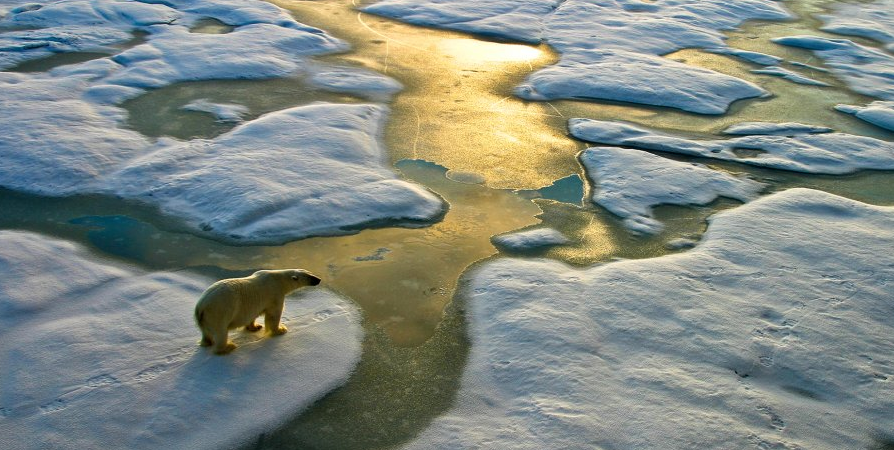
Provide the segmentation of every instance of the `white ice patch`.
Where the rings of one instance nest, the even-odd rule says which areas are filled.
[[[216,103],[212,102],[207,99],[198,99],[183,106],[179,109],[183,110],[209,113],[215,117],[217,121],[224,122],[241,122],[244,116],[249,112],[248,108],[242,105]]]
[[[283,321],[291,331],[273,339],[260,333],[230,332],[240,347],[229,356],[219,357],[198,345],[200,334],[192,318],[195,301],[213,280],[181,272],[145,272],[139,269],[114,266],[71,243],[29,233],[0,230],[0,412],[0,447],[7,449],[82,448],[122,448],[145,449],[170,448],[211,449],[230,448],[256,440],[258,435],[275,427],[346,381],[359,359],[363,334],[358,309],[351,303],[324,289],[306,289],[288,298]]]
[[[727,197],[746,202],[757,197],[764,185],[749,179],[714,170],[700,164],[679,162],[637,150],[608,147],[589,148],[580,154],[580,158],[594,187],[592,201],[623,219],[626,227],[632,231],[644,234],[658,234],[664,226],[652,216],[652,208],[659,205],[702,205],[710,203],[720,197]]]
[[[875,101],[866,106],[846,105],[841,104],[834,106],[836,110],[853,115],[860,119],[886,129],[894,131],[894,101]]]
[[[625,261],[580,270],[549,260],[499,259],[473,270],[466,292],[471,351],[454,408],[436,421],[406,448],[507,448],[518,449],[599,448],[738,448],[822,449],[871,448],[890,442],[894,421],[894,396],[889,395],[894,377],[894,324],[890,319],[894,313],[894,209],[870,206],[817,191],[791,189],[714,216],[703,242],[689,252],[653,259]]]
[[[562,54],[561,62],[533,74],[515,91],[520,97],[535,100],[566,98],[603,99],[677,108],[698,113],[722,114],[734,100],[764,95],[764,91],[750,83],[704,69],[677,63],[657,57],[683,48],[704,47],[715,49],[725,47],[721,31],[731,29],[747,19],[779,20],[791,17],[778,2],[769,0],[749,0],[733,2],[722,0],[645,2],[640,0],[483,0],[456,0],[449,2],[433,0],[383,0],[362,10],[415,23],[531,42],[545,41]]]
[[[741,99],[761,96],[767,94],[764,90],[749,82],[713,71],[684,64],[661,57],[619,50],[583,50],[565,53],[560,62],[530,75],[524,83],[515,88],[515,94],[523,99],[534,100],[548,100],[564,98],[579,98],[609,100],[670,107],[702,114],[723,114],[732,102]]]
[[[378,222],[421,223],[439,216],[443,209],[441,199],[420,186],[400,180],[386,167],[387,159],[379,140],[387,111],[385,106],[319,103],[275,112],[246,123],[214,139],[172,143],[132,161],[120,170],[106,178],[108,193],[159,205],[167,213],[184,218],[191,225],[224,238],[255,242],[281,242],[314,235],[344,234],[368,224]]]
[[[115,28],[77,25],[56,27],[51,29],[25,30],[13,31],[0,34],[0,69],[7,69],[25,61],[65,52],[115,52],[109,46],[132,39],[131,33]]]
[[[865,37],[886,44],[888,50],[894,52],[894,0],[876,0],[872,2],[848,3],[835,3],[831,5],[832,14],[818,16],[825,24],[821,29],[828,32],[845,35]]]
[[[894,100],[894,57],[882,51],[861,45],[845,39],[831,39],[813,36],[792,36],[773,39],[773,42],[783,45],[808,49],[821,58],[834,74],[843,79],[851,89],[862,94],[879,98],[885,100]]]
[[[713,48],[705,49],[713,53],[728,55],[737,57],[746,61],[765,66],[774,66],[784,61],[784,59],[773,55],[725,47],[718,48]]]
[[[376,101],[388,101],[395,94],[401,91],[403,87],[400,83],[392,78],[377,73],[354,68],[324,67],[316,67],[310,70],[314,73],[308,78],[310,83],[323,89],[335,92],[361,95]]]
[[[873,138],[842,133],[802,134],[792,136],[752,135],[722,140],[695,140],[651,130],[626,123],[585,119],[569,119],[569,128],[572,135],[578,139],[598,144],[633,147],[647,150],[674,153],[742,163],[757,166],[815,174],[846,174],[866,169],[883,170],[894,170],[894,143]]]
[[[777,66],[769,67],[761,69],[756,69],[751,71],[752,73],[775,76],[785,79],[798,84],[810,85],[828,87],[830,84],[817,80],[813,79],[793,71]]]
[[[834,130],[827,127],[789,122],[782,123],[766,122],[742,122],[730,126],[722,131],[724,134],[733,135],[777,135],[790,136],[802,134],[807,134],[828,133]]]
[[[514,251],[523,251],[564,244],[569,242],[568,238],[557,230],[550,228],[539,228],[535,229],[511,233],[493,237],[492,242],[496,245]]]

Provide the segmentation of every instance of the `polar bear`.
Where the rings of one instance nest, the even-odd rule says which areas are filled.
[[[273,335],[279,335],[286,332],[287,328],[280,324],[284,303],[284,297],[300,287],[320,285],[321,279],[304,270],[295,269],[261,270],[248,277],[221,280],[213,284],[206,290],[198,301],[195,310],[195,320],[202,333],[201,346],[214,346],[215,354],[226,354],[236,348],[235,344],[228,340],[228,330],[243,327],[248,331],[257,331],[262,327],[254,321],[261,314],[265,314],[264,327]]]

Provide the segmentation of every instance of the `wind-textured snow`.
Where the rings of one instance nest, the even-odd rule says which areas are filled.
[[[189,111],[204,112],[211,114],[220,122],[241,122],[244,116],[249,112],[248,108],[242,105],[232,104],[215,103],[205,99],[199,99],[183,105],[180,109]]]
[[[885,170],[894,169],[894,143],[873,138],[842,133],[800,134],[791,136],[751,135],[722,140],[696,140],[651,130],[627,123],[586,119],[569,119],[569,128],[572,135],[578,139],[598,144],[632,147],[654,151],[667,152],[737,162],[757,166],[816,174],[846,174],[866,169]]]
[[[767,67],[750,71],[753,73],[775,76],[800,84],[828,87],[830,84],[817,80],[813,79],[793,71],[777,66]]]
[[[537,228],[537,229],[515,232],[493,237],[492,242],[497,246],[516,251],[522,251],[564,244],[570,240],[559,231],[551,228]]]
[[[48,196],[100,193],[138,199],[184,219],[197,232],[243,243],[279,243],[312,235],[343,234],[364,226],[383,223],[412,225],[437,219],[443,212],[442,200],[417,185],[401,181],[389,166],[379,139],[387,108],[373,105],[313,105],[269,114],[212,140],[176,141],[167,138],[154,142],[122,126],[127,113],[117,105],[149,90],[182,81],[242,78],[259,79],[303,74],[314,84],[333,91],[359,93],[384,101],[401,88],[395,80],[369,71],[309,62],[309,57],[347,49],[347,44],[319,30],[296,22],[285,11],[269,3],[257,1],[178,1],[155,4],[132,2],[71,0],[10,9],[0,25],[39,27],[47,39],[66,45],[52,51],[67,51],[71,38],[64,32],[72,27],[148,32],[145,42],[106,58],[58,67],[47,73],[0,73],[0,108],[5,113],[0,131],[0,187]],[[191,33],[188,27],[206,16],[234,26],[233,32],[222,34]],[[213,112],[222,120],[238,121],[242,107],[194,103],[185,107]],[[0,56],[27,52],[19,47],[0,48]]]
[[[346,381],[361,356],[362,331],[357,307],[325,289],[305,289],[287,299],[283,321],[291,331],[271,339],[262,333],[230,332],[240,347],[223,358],[198,345],[200,334],[193,320],[194,303],[212,280],[182,272],[147,272],[102,260],[75,244],[32,233],[0,230],[0,449],[168,448],[217,449],[255,441],[258,435],[275,427]]]
[[[710,48],[706,50],[719,54],[734,56],[752,63],[765,66],[774,66],[784,61],[784,59],[776,56],[762,53],[726,47],[721,47],[719,48]]]
[[[678,162],[643,151],[609,147],[588,148],[579,157],[594,187],[592,201],[622,218],[626,227],[632,231],[644,234],[658,234],[664,226],[652,216],[652,207],[664,204],[685,205],[705,205],[722,196],[746,202],[755,198],[765,185],[743,177],[738,177],[694,163]]]
[[[791,17],[779,3],[771,0],[750,0],[731,2],[722,0],[645,2],[638,0],[539,0],[455,0],[447,2],[434,0],[384,0],[363,8],[367,12],[395,18],[418,24],[439,27],[536,43],[542,41],[548,43],[562,54],[560,62],[533,74],[516,90],[516,95],[531,100],[570,98],[604,99],[671,107],[704,114],[722,114],[734,100],[764,95],[765,91],[746,81],[704,69],[678,63],[658,56],[684,48],[696,47],[716,49],[725,47],[721,31],[728,30],[749,19],[779,20]]]
[[[823,31],[844,35],[858,36],[872,39],[887,45],[888,50],[894,52],[894,0],[876,0],[872,2],[848,3],[835,3],[831,6],[832,14],[817,16],[824,22]]]
[[[835,106],[836,110],[849,114],[851,114],[860,119],[886,129],[894,131],[894,101],[875,101],[865,106],[847,105],[840,104]]]
[[[791,122],[778,123],[772,122],[743,122],[729,126],[721,132],[730,135],[780,135],[789,136],[801,134],[828,133],[834,131],[830,128],[821,126],[803,124]]]
[[[702,243],[689,252],[651,259],[621,261],[579,270],[551,260],[501,259],[483,264],[470,273],[466,291],[471,351],[454,409],[434,421],[408,448],[500,448],[525,449],[564,448],[714,448],[839,449],[876,448],[891,442],[894,425],[894,361],[890,352],[894,344],[894,253],[894,209],[871,206],[817,191],[794,189],[766,197],[714,216]]]
[[[832,39],[813,36],[803,35],[778,38],[773,39],[773,42],[783,45],[802,48],[809,50],[823,60],[833,73],[845,81],[850,88],[856,92],[885,100],[894,100],[894,57],[880,50],[864,46],[845,39]]]

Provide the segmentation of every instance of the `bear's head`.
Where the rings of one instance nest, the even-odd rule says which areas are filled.
[[[307,286],[315,286],[320,284],[321,280],[320,278],[303,269],[292,269],[287,271],[287,274],[293,285],[296,288]]]

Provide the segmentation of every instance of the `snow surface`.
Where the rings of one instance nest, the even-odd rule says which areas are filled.
[[[752,63],[765,66],[774,66],[784,61],[784,59],[776,56],[762,53],[726,47],[706,49],[714,53],[734,56]]]
[[[80,46],[67,31],[75,27],[110,30],[115,38],[127,37],[134,28],[148,32],[146,42],[106,58],[58,67],[47,73],[0,73],[0,107],[5,115],[0,130],[0,187],[48,196],[100,193],[138,199],[184,219],[197,232],[243,243],[278,243],[313,235],[343,234],[367,225],[386,223],[410,225],[439,218],[445,208],[439,198],[417,185],[403,182],[391,171],[379,139],[387,108],[369,105],[314,105],[275,113],[242,125],[223,137],[185,142],[164,139],[154,142],[122,126],[127,113],[117,105],[152,89],[180,81],[243,78],[264,78],[303,75],[314,84],[333,91],[359,93],[384,102],[401,87],[396,81],[368,70],[331,66],[307,60],[312,56],[344,50],[348,45],[320,30],[297,23],[283,10],[266,2],[225,0],[175,1],[156,4],[102,0],[89,1],[73,0],[11,9],[0,25],[39,26],[43,37],[62,46],[52,52]],[[198,19],[211,17],[236,27],[226,34],[191,33],[188,28]],[[238,120],[238,107],[198,103],[186,107],[212,112],[223,120]],[[14,46],[0,49],[0,57],[26,52]]]
[[[492,242],[497,246],[516,251],[522,251],[563,244],[569,242],[569,239],[557,230],[550,228],[539,228],[535,229],[511,233],[493,237]]]
[[[743,448],[812,449],[873,448],[891,440],[894,427],[894,396],[889,395],[894,381],[894,323],[890,319],[894,313],[894,209],[871,206],[816,191],[795,188],[716,215],[701,245],[688,252],[653,259],[621,261],[579,270],[551,260],[500,259],[480,265],[471,272],[466,290],[471,351],[454,408],[436,421],[407,448],[501,448],[524,449],[563,448]]]
[[[894,131],[894,101],[875,101],[866,106],[846,105],[840,104],[835,106],[835,110],[854,115],[860,119],[886,129]]]
[[[222,358],[197,345],[200,335],[193,320],[194,303],[212,280],[183,272],[149,272],[105,261],[74,244],[31,233],[0,230],[0,413],[0,447],[7,449],[82,448],[161,448],[220,449],[251,441],[345,382],[361,356],[362,332],[357,307],[322,288],[301,290],[287,301],[283,320],[291,331],[271,339],[260,333],[230,332],[241,348]]]
[[[591,200],[623,219],[626,227],[632,231],[643,234],[658,234],[664,225],[652,217],[652,208],[662,204],[685,205],[705,205],[722,196],[746,202],[757,197],[764,185],[749,179],[714,170],[700,164],[673,161],[644,151],[607,147],[594,147],[581,152],[580,158],[594,187]]]
[[[780,123],[768,122],[742,122],[728,127],[722,131],[724,134],[733,135],[780,135],[789,136],[801,134],[827,133],[834,131],[827,127],[803,124],[791,122]]]
[[[816,174],[846,174],[865,169],[886,170],[894,169],[894,143],[873,138],[842,133],[804,134],[790,136],[752,135],[722,140],[696,140],[651,130],[626,123],[585,119],[569,119],[569,128],[572,135],[581,140],[599,144],[634,147],[647,150],[674,153],[743,163],[751,165]],[[771,126],[765,130],[757,130],[762,133],[776,129]]]
[[[808,49],[823,60],[833,73],[845,81],[852,90],[862,94],[886,100],[894,100],[894,57],[880,50],[864,46],[845,39],[831,39],[820,37],[803,35],[778,38],[773,39],[773,42],[783,45]]]
[[[747,0],[732,2],[721,0],[644,2],[639,0],[456,0],[448,2],[436,0],[384,0],[362,8],[367,12],[395,18],[416,24],[439,27],[535,43],[544,40],[563,55],[558,64],[534,73],[515,92],[524,99],[543,100],[562,98],[582,98],[624,101],[677,108],[697,113],[718,114],[725,112],[732,101],[763,95],[765,91],[748,82],[714,72],[657,57],[680,49],[696,47],[716,49],[725,47],[722,31],[732,29],[745,20],[754,19],[778,20],[790,18],[790,14],[775,0]]]
[[[756,69],[751,71],[752,73],[775,76],[800,84],[828,87],[830,84],[817,80],[813,79],[793,71],[777,66],[769,67],[761,69]]]
[[[835,3],[831,6],[832,14],[818,16],[825,24],[821,29],[828,32],[845,35],[866,37],[888,45],[886,48],[890,51],[894,51],[894,0],[878,0],[871,2],[849,3]]]
[[[234,104],[215,103],[206,99],[198,99],[184,105],[179,109],[188,111],[205,112],[211,114],[220,122],[241,122],[244,116],[249,112],[248,108],[242,105]]]

